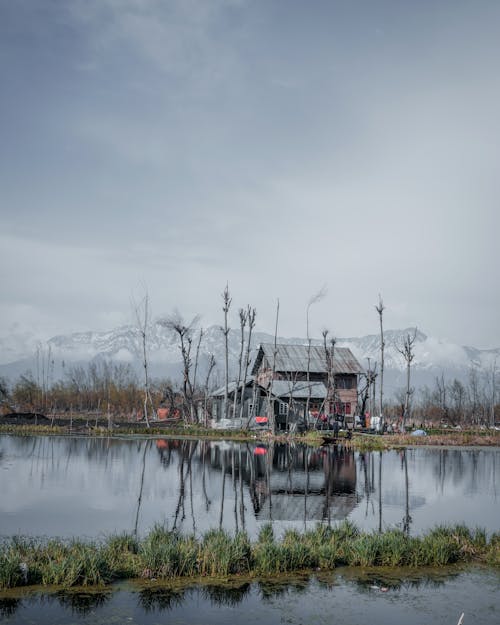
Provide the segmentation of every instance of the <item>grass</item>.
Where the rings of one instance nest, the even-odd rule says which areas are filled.
[[[245,532],[232,535],[222,530],[210,530],[201,537],[186,536],[157,524],[144,539],[138,540],[131,534],[112,535],[100,541],[22,538],[15,536],[0,543],[0,588],[10,588],[25,585],[57,585],[65,588],[79,586],[102,586],[119,579],[228,578],[234,576],[269,576],[313,569],[332,570],[339,566],[368,567],[437,567],[459,562],[482,562],[492,566],[500,566],[500,533],[493,534],[489,540],[484,531],[479,529],[472,530],[462,525],[437,527],[420,537],[410,537],[400,530],[391,529],[381,533],[360,532],[352,523],[346,521],[334,527],[319,525],[313,530],[301,533],[294,530],[287,530],[281,539],[276,539],[271,525],[264,525],[256,541],[252,544]]]

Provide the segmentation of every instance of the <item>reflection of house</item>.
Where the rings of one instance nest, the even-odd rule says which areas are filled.
[[[286,345],[261,344],[254,363],[252,373],[261,392],[261,401],[269,392],[274,400],[274,411],[278,427],[286,427],[289,419],[304,417],[307,403],[311,413],[339,414],[346,415],[354,414],[357,401],[357,392],[358,376],[363,372],[363,368],[348,348],[326,349],[322,346]]]

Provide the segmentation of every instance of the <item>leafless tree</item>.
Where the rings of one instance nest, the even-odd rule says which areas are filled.
[[[490,415],[490,427],[495,427],[495,407],[496,385],[496,357],[491,366],[491,392]]]
[[[194,369],[193,378],[193,388],[195,392],[196,390],[197,372],[198,371],[199,359],[200,348],[202,340],[204,335],[204,331],[203,328],[200,328],[198,338],[196,349]]]
[[[336,338],[332,337],[328,343],[328,330],[324,329],[322,332],[324,353],[325,353],[325,360],[327,372],[327,390],[325,402],[327,407],[326,413],[330,411],[329,408],[332,402],[335,404],[336,400],[336,390],[334,370],[335,347],[336,343]]]
[[[228,400],[229,374],[229,366],[228,343],[228,337],[230,330],[228,326],[228,315],[232,300],[229,291],[228,285],[227,283],[222,296],[223,300],[224,326],[222,329],[225,341],[225,381],[224,404],[224,418],[227,419],[229,411]]]
[[[276,369],[277,343],[278,326],[279,316],[279,298],[277,302],[275,326],[274,340],[273,359],[271,377],[267,392],[267,413],[270,430],[274,433],[276,429],[276,423],[274,411],[274,399],[272,399],[273,385]]]
[[[142,345],[142,349],[144,376],[144,400],[143,402],[144,416],[148,429],[150,426],[148,415],[148,404],[150,406],[152,418],[155,416],[155,412],[150,389],[149,371],[147,350],[148,346],[148,334],[150,323],[149,297],[147,292],[140,303],[136,303],[133,299],[132,301]]]
[[[206,428],[208,425],[208,411],[207,406],[209,389],[210,377],[215,367],[216,363],[214,355],[210,353],[204,387],[204,416],[205,424]]]
[[[244,395],[246,384],[249,364],[250,364],[251,343],[252,337],[252,333],[255,325],[256,313],[256,308],[251,308],[249,304],[247,307],[248,335],[245,358],[244,362],[243,385],[242,397],[241,401],[240,410],[240,419],[244,418],[243,417],[244,403]],[[248,428],[248,422],[247,425]]]
[[[379,412],[380,420],[380,424],[381,430],[383,427],[383,388],[384,366],[384,352],[385,344],[384,340],[383,323],[383,312],[385,308],[381,297],[379,293],[379,302],[378,306],[375,306],[377,312],[379,316],[381,342],[380,347],[381,360],[380,361],[380,387],[379,391],[380,393]]]
[[[415,327],[413,334],[407,333],[403,339],[403,342],[401,346],[396,345],[397,349],[404,359],[406,364],[406,389],[404,406],[401,427],[402,431],[404,432],[406,428],[406,422],[409,417],[410,411],[410,400],[413,390],[410,386],[410,376],[411,364],[414,359],[414,346],[416,338],[417,330]]]
[[[238,364],[238,374],[235,386],[233,402],[233,418],[236,418],[238,401],[238,397],[243,365],[243,358],[245,343],[245,329],[248,319],[248,315],[247,310],[241,308],[239,309],[240,331],[240,348]],[[241,402],[243,405],[244,393],[244,385],[241,391]]]
[[[183,395],[185,406],[185,414],[191,422],[195,422],[196,418],[194,403],[194,388],[191,376],[192,362],[191,352],[192,348],[194,329],[200,317],[196,316],[190,322],[186,324],[177,310],[171,316],[159,322],[163,326],[176,333],[179,339],[179,346],[181,353],[183,364]]]
[[[436,377],[435,381],[436,385],[435,397],[439,406],[441,414],[441,418],[447,420],[449,419],[449,411],[447,401],[447,387],[445,382],[444,373],[442,373],[440,377]]]
[[[306,427],[308,426],[309,410],[310,401],[311,397],[310,376],[311,347],[312,343],[309,330],[309,312],[312,305],[319,302],[326,296],[327,292],[326,285],[323,285],[319,291],[309,299],[306,310],[306,323],[307,345],[307,371],[306,376],[308,388],[308,394],[306,402]]]

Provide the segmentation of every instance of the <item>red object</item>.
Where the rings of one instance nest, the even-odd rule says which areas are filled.
[[[268,422],[268,418],[264,416],[256,416],[255,419],[256,423],[260,425],[267,424]]]
[[[166,440],[162,439],[158,439],[156,442],[156,445],[158,449],[164,449],[168,448],[168,443]]]
[[[166,420],[168,416],[168,412],[169,412],[167,408],[158,408],[157,413],[158,419],[161,420]]]
[[[256,447],[254,450],[254,455],[264,455],[267,453],[267,449],[263,447]]]

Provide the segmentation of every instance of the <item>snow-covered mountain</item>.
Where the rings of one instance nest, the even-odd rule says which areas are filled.
[[[34,372],[43,360],[52,362],[54,380],[62,376],[66,368],[102,359],[129,364],[139,372],[142,360],[142,339],[139,330],[132,326],[122,326],[106,332],[87,332],[56,336],[45,342],[37,342],[32,335],[20,335],[0,338],[0,374],[13,380],[28,370]],[[414,352],[415,356],[412,365],[412,384],[418,387],[424,384],[432,385],[436,377],[442,374],[449,379],[453,377],[465,380],[472,366],[487,370],[497,358],[500,363],[500,349],[483,350],[439,340],[418,331],[415,338]],[[181,374],[181,355],[176,334],[160,322],[154,322],[148,329],[148,355],[152,376],[178,378]],[[398,350],[407,334],[413,335],[414,330],[410,328],[401,330],[386,330],[385,335],[385,381],[388,395],[400,388],[405,384],[405,361]],[[380,335],[374,334],[361,337],[339,338],[336,345],[350,348],[365,369],[369,358],[372,365],[380,360]],[[215,356],[219,374],[222,378],[224,358],[224,336],[220,326],[211,326],[205,330],[200,347],[201,375],[210,354]],[[240,331],[233,328],[229,333],[229,359],[233,369],[237,364],[240,346]],[[261,342],[273,342],[274,335],[258,332],[253,335],[252,343],[255,349]],[[298,344],[307,344],[306,338],[278,338],[279,343]],[[194,334],[192,354],[194,354],[199,336],[197,330]],[[316,339],[313,344],[321,344]]]

